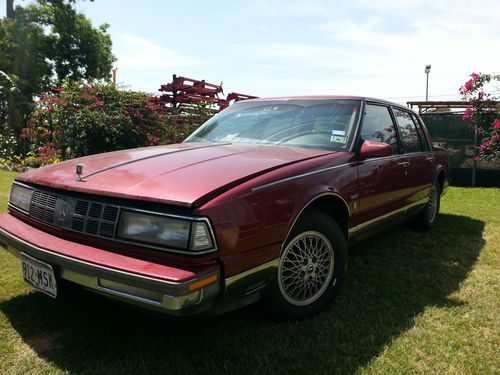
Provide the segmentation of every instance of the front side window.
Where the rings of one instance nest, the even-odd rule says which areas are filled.
[[[401,141],[402,148],[402,152],[407,153],[418,152],[422,151],[422,147],[420,139],[418,134],[416,128],[415,124],[409,112],[394,108],[393,112],[395,117]]]
[[[291,147],[316,148],[330,150],[345,150],[349,149],[358,120],[361,102],[357,100],[325,99],[316,99],[312,100],[289,100],[237,102],[208,121],[184,141],[187,142],[242,143],[275,145]]]
[[[393,121],[389,111],[389,107],[378,105],[366,104],[365,111],[361,131],[361,139],[366,140],[384,142],[391,145],[393,148],[393,153],[398,153],[397,138]]]

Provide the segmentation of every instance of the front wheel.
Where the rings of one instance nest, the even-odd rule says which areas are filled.
[[[346,266],[346,241],[337,223],[330,217],[319,211],[310,211],[302,216],[295,225],[289,237],[290,239],[284,245],[275,279],[264,295],[264,302],[270,312],[277,320],[300,319],[318,312],[325,308],[332,302],[344,279]]]

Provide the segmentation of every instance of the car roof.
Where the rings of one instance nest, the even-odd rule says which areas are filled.
[[[276,101],[301,100],[313,100],[336,99],[359,100],[367,101],[371,101],[388,105],[395,106],[402,108],[409,109],[404,105],[393,102],[387,100],[369,97],[361,96],[355,96],[333,95],[311,95],[309,96],[293,96],[279,97],[259,98],[255,98],[244,100],[244,102]]]

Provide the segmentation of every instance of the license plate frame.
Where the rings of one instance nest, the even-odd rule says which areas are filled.
[[[45,262],[24,253],[21,253],[21,270],[24,280],[35,289],[53,298],[57,298],[57,282],[53,266]]]

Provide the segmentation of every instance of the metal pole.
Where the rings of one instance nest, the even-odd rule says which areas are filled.
[[[426,76],[427,76],[426,81],[426,103],[428,100],[428,88],[429,78],[429,74],[427,71]]]

